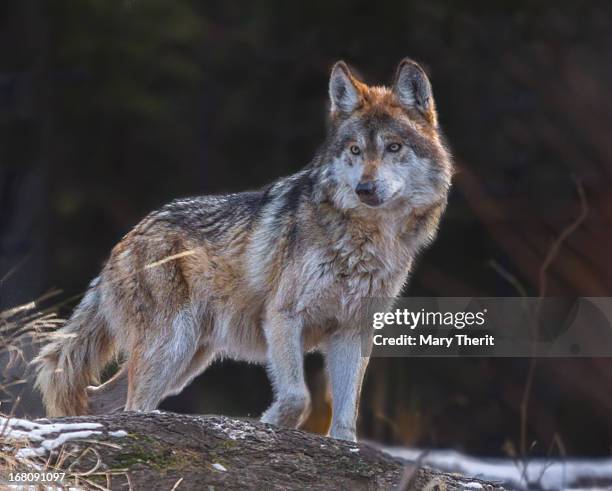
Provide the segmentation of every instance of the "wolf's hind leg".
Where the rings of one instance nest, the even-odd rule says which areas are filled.
[[[128,387],[127,378],[127,369],[124,364],[117,373],[113,377],[103,384],[99,386],[87,386],[88,402],[89,409],[91,414],[103,414],[123,410],[126,404]]]
[[[204,345],[197,350],[189,365],[177,381],[174,387],[169,390],[164,396],[169,396],[179,394],[196,377],[206,369],[213,362],[215,353],[211,350],[209,346]]]
[[[302,335],[302,323],[296,319],[277,314],[265,323],[264,329],[268,350],[268,371],[274,391],[274,402],[263,415],[260,421],[283,426],[295,427],[300,424],[306,412],[310,402],[310,396],[304,379],[304,361]]]
[[[198,349],[199,342],[199,331],[192,318],[188,312],[183,311],[176,316],[169,328],[154,331],[155,335],[143,340],[131,350],[130,357],[127,362],[128,368],[128,390],[126,410],[139,411],[150,411],[155,409],[167,394],[174,391],[188,368]]]

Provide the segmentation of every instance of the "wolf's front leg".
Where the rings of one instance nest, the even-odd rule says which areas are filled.
[[[369,350],[366,345],[362,345],[362,338],[357,330],[337,333],[328,340],[326,358],[331,385],[333,404],[333,412],[330,436],[334,438],[356,441],[356,424],[361,387],[369,359]]]
[[[268,362],[268,372],[272,383],[274,394],[274,402],[261,418],[262,422],[291,427],[297,427],[305,415],[310,402],[310,396],[304,378],[304,360],[302,335],[303,325],[300,319],[278,313],[268,317],[263,326],[267,344]]]

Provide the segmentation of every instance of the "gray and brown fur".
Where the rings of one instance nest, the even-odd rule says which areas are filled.
[[[279,180],[260,191],[177,200],[150,214],[122,239],[68,322],[38,356],[38,383],[49,415],[72,415],[121,408],[145,411],[154,410],[165,396],[178,393],[214,360],[225,357],[267,364],[276,399],[261,419],[269,423],[298,426],[310,403],[303,372],[303,354],[313,349],[325,352],[333,399],[332,437],[354,440],[359,394],[369,355],[358,307],[368,298],[397,296],[407,278],[416,254],[433,239],[446,203],[452,175],[451,159],[440,134],[430,83],[421,67],[407,58],[400,63],[392,87],[371,87],[358,80],[343,61],[332,69],[329,89],[331,102],[329,134],[312,163],[296,174]],[[103,368],[116,357],[125,362],[113,379],[96,388]]]

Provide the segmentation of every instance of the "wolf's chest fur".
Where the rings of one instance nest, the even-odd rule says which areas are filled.
[[[414,253],[410,244],[402,239],[402,231],[407,220],[406,211],[399,210],[382,220],[377,216],[363,217],[346,217],[333,221],[313,234],[314,224],[308,223],[301,224],[301,229],[306,229],[311,237],[310,241],[303,240],[283,269],[273,286],[277,294],[272,296],[283,298],[283,303],[279,308],[295,315],[302,315],[313,324],[319,324],[325,319],[332,319],[342,324],[352,321],[365,299],[375,297],[393,297],[397,295],[408,273]]]

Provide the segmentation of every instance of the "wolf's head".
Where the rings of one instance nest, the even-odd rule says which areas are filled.
[[[319,163],[325,166],[326,181],[331,199],[339,208],[380,207],[403,203],[416,210],[425,208],[446,198],[452,175],[451,160],[438,129],[437,116],[430,83],[423,69],[412,60],[405,59],[399,63],[392,88],[368,86],[356,78],[344,61],[337,62],[332,69],[329,86],[331,126]]]

